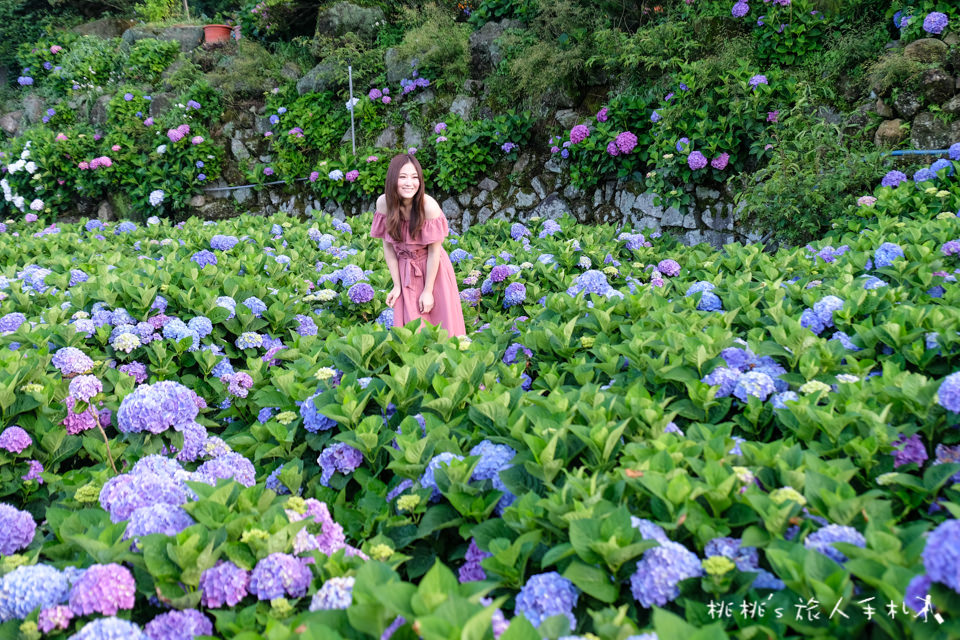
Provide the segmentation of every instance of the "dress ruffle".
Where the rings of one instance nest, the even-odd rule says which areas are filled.
[[[403,240],[403,244],[424,246],[441,241],[449,235],[449,226],[445,217],[442,213],[438,218],[424,220],[420,237],[415,239],[410,236],[408,225],[405,220],[401,222],[401,232]],[[386,231],[386,215],[375,211],[371,228],[371,237],[387,239],[392,244],[396,244]]]

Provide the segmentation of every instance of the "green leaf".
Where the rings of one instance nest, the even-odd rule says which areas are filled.
[[[619,593],[619,587],[612,582],[609,573],[605,570],[584,563],[578,560],[574,560],[563,573],[564,577],[568,579],[584,592],[605,603],[611,603],[615,602]]]

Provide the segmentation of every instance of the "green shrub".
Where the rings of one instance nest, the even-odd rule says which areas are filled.
[[[894,89],[901,89],[914,90],[920,87],[920,73],[929,66],[908,58],[897,52],[892,52],[885,55],[868,67],[867,72],[867,78],[871,89],[881,96],[886,96]]]
[[[215,66],[205,75],[212,86],[222,92],[222,99],[225,107],[247,99],[262,98],[265,91],[286,82],[281,74],[280,60],[259,43],[246,38],[237,42],[236,56],[223,56],[214,62]]]
[[[312,41],[311,50],[314,57],[324,61],[322,80],[331,88],[338,91],[346,91],[349,83],[348,67],[352,67],[355,93],[358,86],[365,86],[383,77],[385,70],[383,51],[378,48],[372,47],[355,33],[349,32],[340,37],[333,37],[317,35]]]
[[[472,11],[467,21],[478,28],[487,22],[505,19],[514,19],[529,23],[536,14],[539,4],[537,0],[482,0]]]
[[[923,27],[924,18],[933,11],[944,13],[949,18],[949,25],[943,35],[951,30],[956,32],[960,21],[960,13],[955,2],[947,0],[921,0],[917,2],[894,3],[887,12],[889,17],[895,20],[894,16],[898,11],[900,15],[899,31],[901,43],[905,44],[918,39],[938,36],[927,33]]]
[[[815,3],[810,0],[793,0],[787,7],[776,3],[761,9],[766,15],[756,18],[756,25],[753,31],[756,55],[761,61],[777,63],[781,65],[790,65],[801,61],[818,50],[831,21],[823,12],[814,9]],[[743,19],[753,19],[753,15]]]
[[[131,48],[125,70],[127,76],[131,79],[149,84],[156,83],[165,69],[176,59],[180,52],[179,43],[171,40],[160,40],[149,38],[136,41]]]
[[[104,39],[94,36],[82,36],[61,53],[60,63],[63,68],[55,75],[58,85],[66,91],[77,90],[101,89],[117,81],[126,59],[119,38]]]
[[[162,22],[173,17],[179,13],[181,3],[177,0],[145,0],[141,3],[139,3],[133,8],[138,18],[145,22]]]
[[[864,27],[855,25],[848,29],[837,30],[830,33],[824,40],[823,51],[809,56],[805,61],[802,69],[812,82],[820,97],[836,105],[842,101],[838,96],[838,89],[844,81],[853,82],[861,95],[868,93],[867,69],[881,54],[888,39],[887,28],[879,23]]]
[[[457,86],[468,76],[468,68],[470,60],[468,41],[470,30],[466,25],[457,24],[450,13],[430,3],[423,11],[421,23],[408,31],[397,48],[397,52],[401,59],[416,59],[421,74],[432,79],[447,81]]]
[[[601,29],[594,34],[594,51],[586,63],[590,69],[600,69],[623,85],[636,85],[668,73],[679,70],[680,65],[698,59],[705,49],[698,39],[689,37],[689,25],[680,21],[659,23],[631,34],[617,29]]]
[[[739,191],[736,201],[743,207],[738,217],[746,228],[773,232],[773,239],[792,245],[799,245],[821,236],[831,229],[833,222],[848,215],[848,207],[856,197],[872,192],[873,186],[884,172],[881,156],[871,145],[857,145],[843,135],[838,126],[828,124],[798,109],[783,118],[773,132],[774,145],[769,162],[754,173],[738,175]]]

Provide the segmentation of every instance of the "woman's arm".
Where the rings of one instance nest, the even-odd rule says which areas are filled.
[[[425,291],[432,292],[439,267],[442,247],[442,242],[436,242],[427,246],[428,250],[424,289]]]
[[[383,252],[392,280],[394,287],[401,287],[398,259],[392,245],[384,237],[383,242]]]

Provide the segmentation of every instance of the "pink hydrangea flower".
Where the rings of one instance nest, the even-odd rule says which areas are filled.
[[[606,122],[608,119],[608,108],[606,107],[601,108],[596,115],[597,122]]]
[[[120,145],[113,145],[111,148],[112,151],[120,151],[121,149]]]
[[[54,45],[50,47],[50,52],[54,54],[56,54],[62,51],[62,47],[59,45]]]
[[[590,132],[587,126],[582,124],[572,127],[570,134],[570,142],[573,144],[577,144],[587,138]]]
[[[864,206],[868,207],[873,205],[877,202],[877,198],[869,195],[865,195],[860,197],[857,201],[858,206]]]
[[[62,133],[58,133],[55,139],[58,141],[67,141],[68,137],[66,135]]]
[[[624,131],[617,136],[615,142],[620,152],[624,154],[629,154],[636,146],[638,142],[636,135],[629,131]]]
[[[191,139],[191,143],[194,145],[198,145],[204,142],[204,138],[201,136],[196,136]]]
[[[315,171],[314,171],[310,173],[309,177],[309,181],[312,182],[316,182],[316,181],[319,177],[319,172]]]
[[[378,161],[378,157],[374,155],[371,155],[366,159],[367,163],[370,163]]]
[[[82,161],[78,163],[78,168],[82,170],[86,170],[90,168],[90,167],[89,163],[85,161]]]
[[[359,171],[355,169],[346,173],[344,177],[347,182],[352,182],[358,179],[359,175]]]
[[[167,136],[170,140],[170,141],[174,143],[178,142],[183,139],[184,135],[176,128],[167,130]]]

